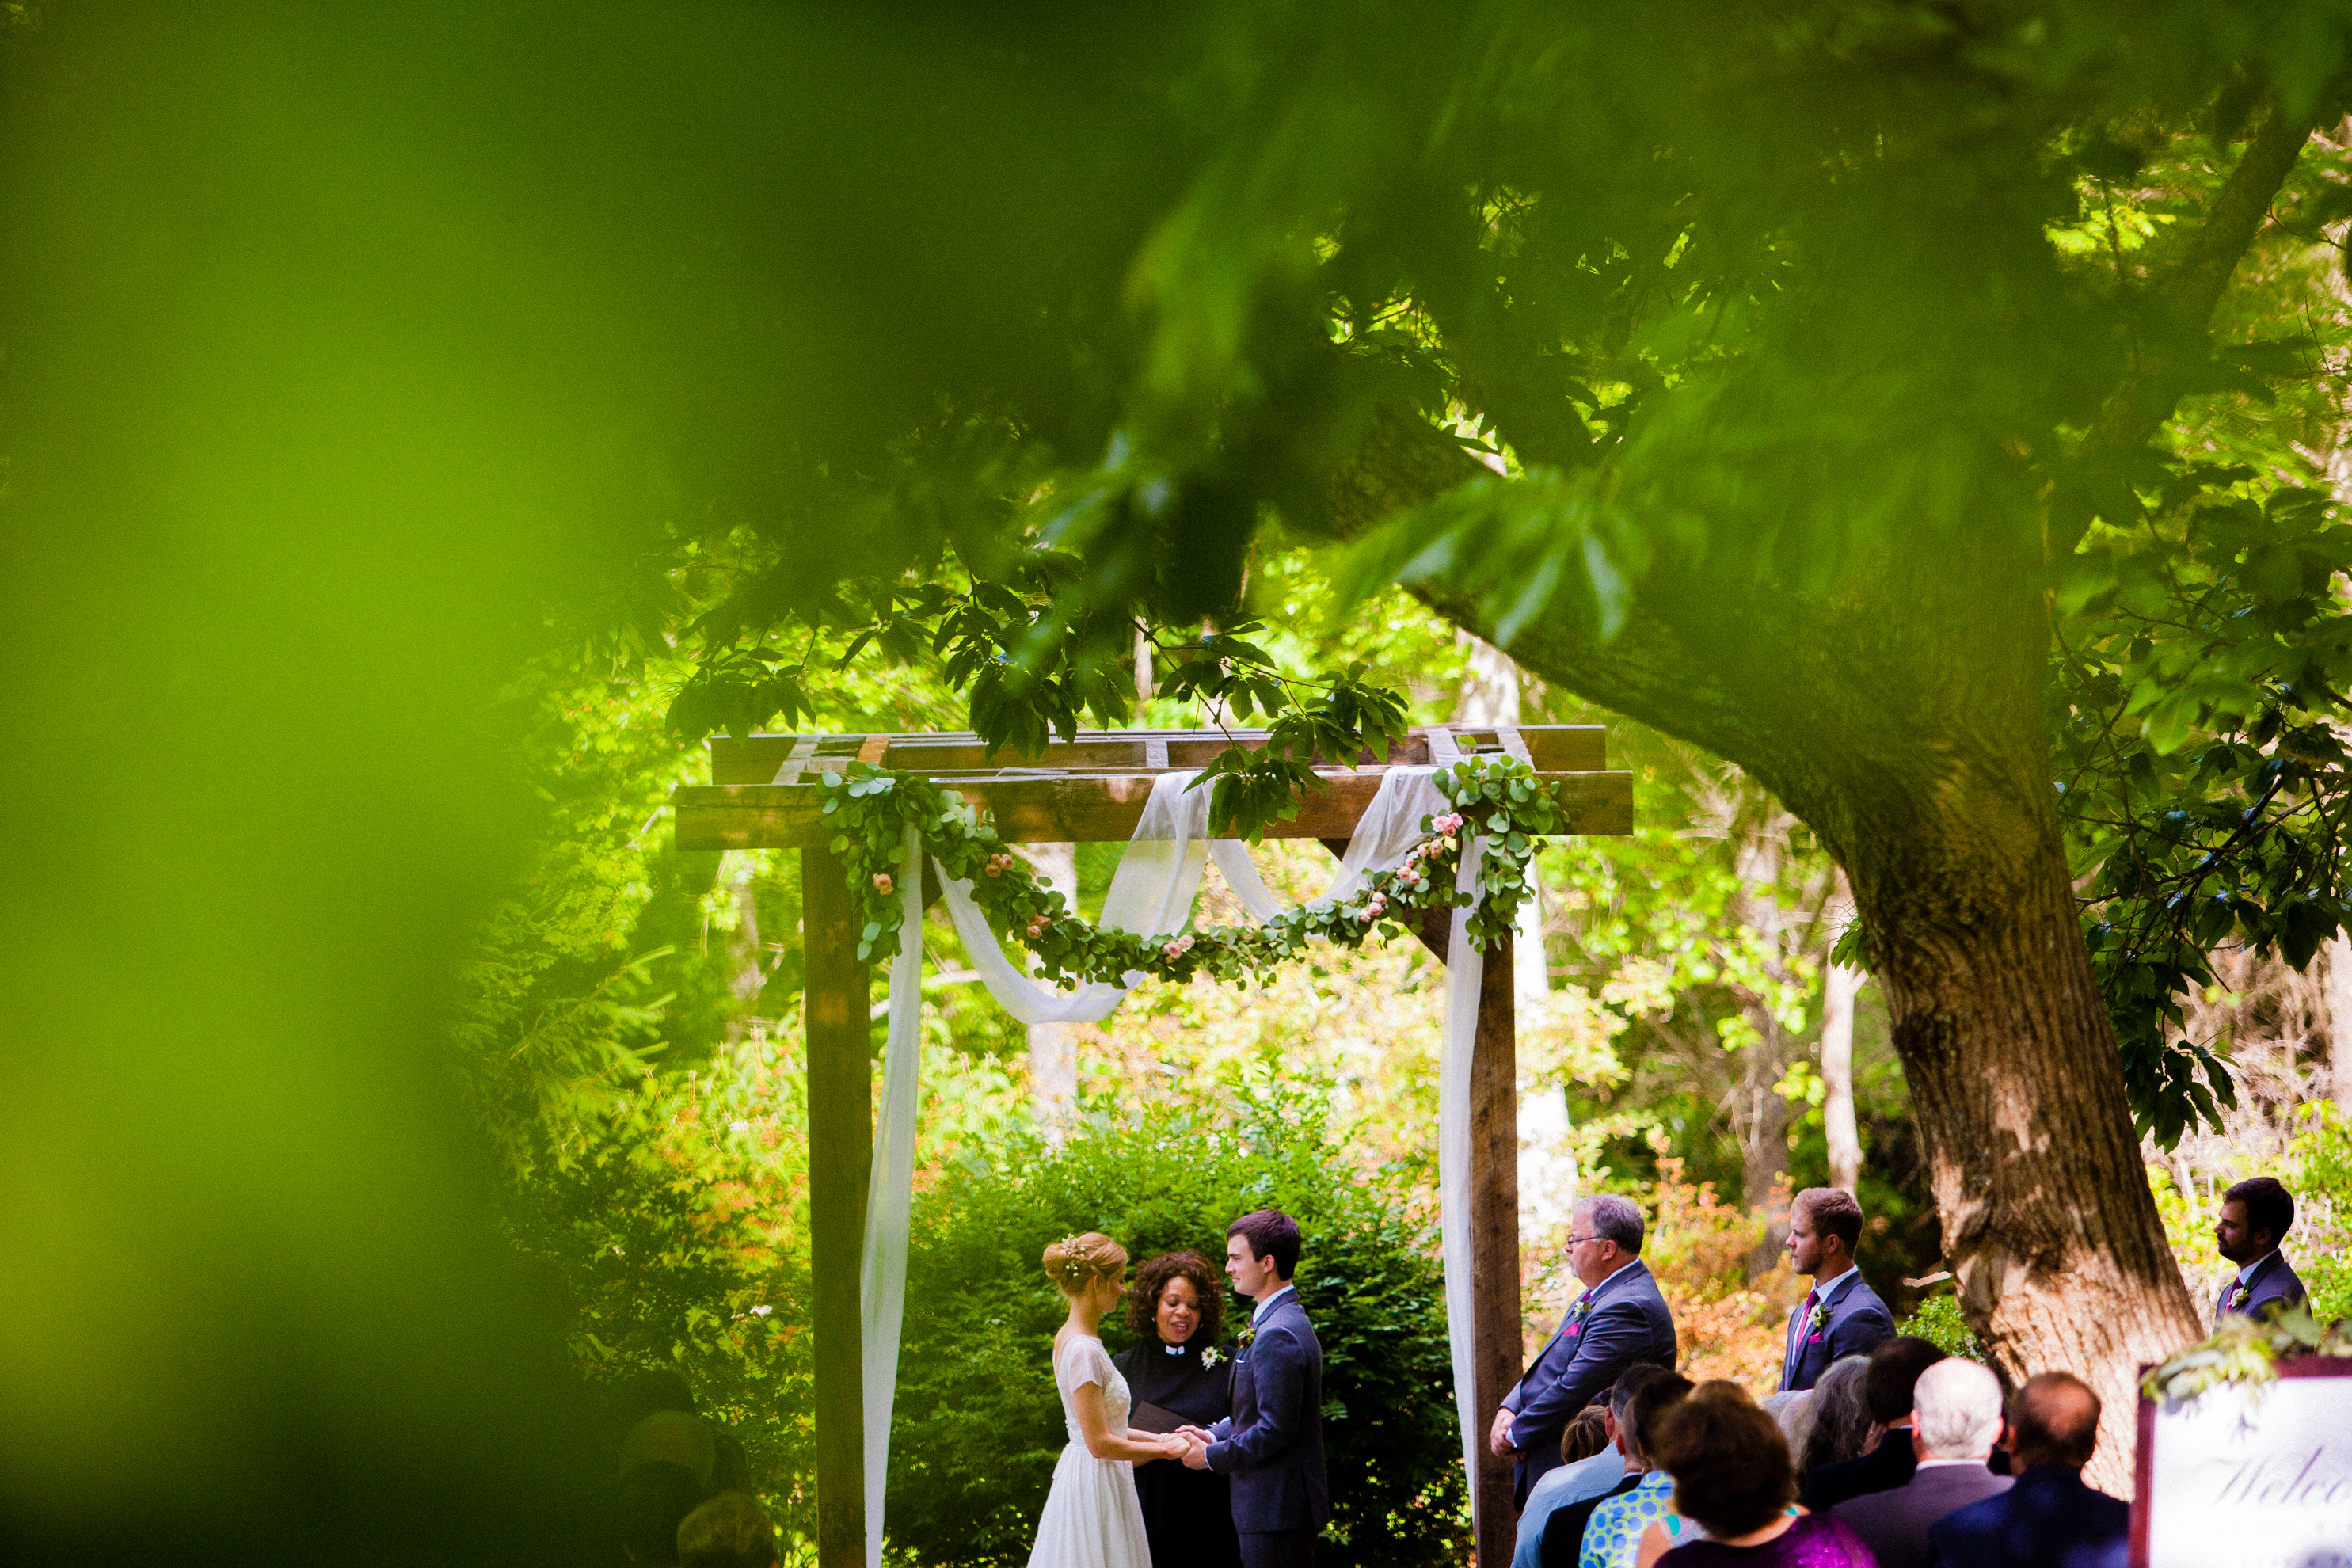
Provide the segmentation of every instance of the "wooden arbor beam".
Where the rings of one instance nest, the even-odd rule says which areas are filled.
[[[996,832],[1009,841],[1059,842],[1130,839],[1158,773],[1204,765],[1233,742],[1263,743],[1263,732],[1208,731],[1087,733],[1033,757],[990,757],[971,735],[757,736],[711,742],[713,785],[682,787],[673,795],[679,849],[793,847],[802,850],[806,1019],[819,1561],[822,1568],[864,1568],[866,1558],[858,1264],[872,1146],[870,965],[856,959],[856,915],[823,813],[818,774],[861,761],[926,774],[994,813]],[[1472,1330],[1475,1397],[1483,1426],[1518,1375],[1521,1358],[1513,952],[1508,943],[1485,955],[1472,1064],[1470,1211],[1474,1276],[1495,1286],[1475,1295]],[[1507,752],[1524,757],[1564,808],[1575,834],[1621,834],[1632,831],[1632,775],[1607,770],[1603,732],[1596,726],[1416,730],[1384,758],[1317,771],[1325,784],[1268,837],[1323,839],[1342,852],[1388,766],[1437,761],[1453,752]],[[1482,1433],[1473,1493],[1479,1563],[1500,1565],[1511,1558],[1515,1526],[1511,1467],[1486,1450]],[[1443,962],[1449,911],[1431,911],[1418,934]]]
[[[1229,742],[1216,734],[1212,741],[1155,738],[1145,743],[1089,735],[1018,764],[981,767],[979,745],[959,737],[761,737],[712,742],[713,785],[680,787],[673,795],[678,848],[709,850],[810,847],[828,842],[835,829],[824,820],[820,776],[877,749],[882,764],[922,773],[992,814],[995,832],[1008,842],[1125,841],[1132,837],[1159,773],[1204,765]],[[1599,727],[1562,726],[1517,731],[1538,778],[1564,807],[1575,834],[1622,834],[1632,831],[1632,774],[1606,770]],[[1381,763],[1358,769],[1317,769],[1324,787],[1309,792],[1296,814],[1268,829],[1269,837],[1346,838],[1376,795],[1386,765],[1429,761],[1429,731],[1419,731]],[[1462,751],[1499,751],[1492,731],[1461,732]],[[1133,754],[1148,744],[1156,745],[1150,760]]]

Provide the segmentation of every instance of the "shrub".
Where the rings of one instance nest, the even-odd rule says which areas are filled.
[[[1987,1359],[1963,1316],[1956,1294],[1938,1294],[1922,1300],[1916,1311],[1897,1325],[1898,1334],[1927,1340],[1948,1354],[1984,1363]]]
[[[1459,1561],[1467,1549],[1467,1514],[1434,1237],[1409,1216],[1407,1190],[1394,1173],[1362,1173],[1307,1100],[1244,1103],[1229,1118],[1170,1108],[1097,1122],[1055,1151],[1023,1134],[970,1156],[917,1200],[888,1489],[888,1545],[895,1559],[960,1567],[1025,1563],[1065,1432],[1050,1364],[1052,1337],[1066,1309],[1038,1267],[1042,1249],[1061,1236],[1097,1228],[1123,1243],[1137,1260],[1186,1246],[1222,1258],[1224,1225],[1245,1211],[1276,1205],[1296,1216],[1307,1239],[1297,1283],[1325,1352],[1324,1433],[1333,1516],[1317,1552],[1322,1563],[1371,1568]],[[1120,1322],[1106,1321],[1103,1337],[1114,1354],[1129,1342]]]

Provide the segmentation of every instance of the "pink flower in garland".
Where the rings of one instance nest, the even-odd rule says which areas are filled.
[[[888,896],[893,892],[895,884],[891,876],[887,873],[877,873],[873,879],[873,885],[879,894]]]

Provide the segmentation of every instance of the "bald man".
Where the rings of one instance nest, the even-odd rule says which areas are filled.
[[[1937,1562],[1948,1568],[2122,1568],[2128,1561],[2129,1508],[2126,1502],[2084,1485],[2079,1473],[2095,1450],[2101,1403],[2095,1392],[2071,1373],[2053,1371],[2029,1379],[2011,1402],[2009,1444],[2015,1483],[2002,1494],[1959,1510],[1932,1525],[1928,1532]]]

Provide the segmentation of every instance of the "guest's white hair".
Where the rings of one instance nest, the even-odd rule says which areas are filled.
[[[1760,1406],[1773,1417],[1790,1446],[1792,1457],[1801,1451],[1805,1424],[1805,1411],[1811,1398],[1811,1391],[1784,1391],[1767,1396]]]
[[[2002,1421],[2002,1393],[1991,1370],[1968,1358],[1954,1356],[1937,1363],[1921,1373],[1913,1394],[1915,1429],[1926,1457],[1933,1458],[1972,1458],[1989,1451],[2000,1434]]]

